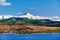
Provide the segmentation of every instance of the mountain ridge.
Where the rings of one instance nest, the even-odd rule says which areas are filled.
[[[54,21],[47,19],[34,19],[22,18],[14,17],[13,17],[6,19],[2,19],[0,20],[0,24],[4,24],[11,25],[29,25],[42,26],[60,26],[60,21]]]

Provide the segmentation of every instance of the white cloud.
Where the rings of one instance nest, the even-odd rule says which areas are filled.
[[[5,6],[10,6],[12,4],[10,3],[5,1],[7,0],[0,0],[0,5]]]
[[[2,19],[2,16],[0,16],[0,19]]]
[[[21,16],[17,16],[9,15],[0,15],[0,19],[1,19],[5,18],[3,19],[7,19],[13,17],[19,17]],[[2,18],[2,17],[3,17],[3,18]]]
[[[10,15],[4,15],[0,15],[0,19],[2,19],[2,16],[5,18],[3,19],[7,19],[13,17]]]

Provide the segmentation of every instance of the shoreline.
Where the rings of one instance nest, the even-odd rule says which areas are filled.
[[[30,33],[31,34],[60,34],[60,33]],[[17,33],[0,33],[3,34],[15,34]],[[18,35],[20,35],[20,34],[16,34]],[[29,34],[29,33],[25,33],[28,34]]]

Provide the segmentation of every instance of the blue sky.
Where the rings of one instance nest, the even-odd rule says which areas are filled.
[[[0,15],[21,15],[26,13],[24,12],[29,12],[34,15],[45,16],[60,16],[60,0],[7,0],[5,1],[11,3],[10,7],[9,5],[0,5]],[[20,13],[22,14],[17,14]]]

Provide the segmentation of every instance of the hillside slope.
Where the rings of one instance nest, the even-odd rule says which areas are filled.
[[[5,19],[0,20],[0,25],[6,25],[4,24],[9,25],[29,25],[42,26],[60,26],[60,21],[54,21],[47,19],[33,19],[23,18],[11,17],[13,18]]]

